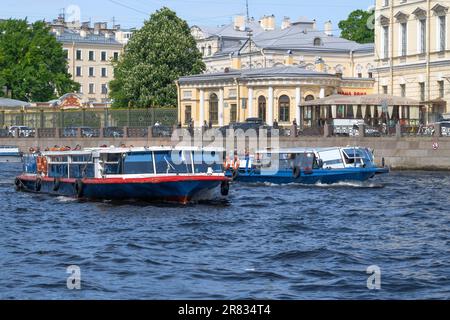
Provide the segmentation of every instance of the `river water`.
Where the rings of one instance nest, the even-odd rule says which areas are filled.
[[[0,236],[0,298],[5,299],[416,299],[450,299],[450,174],[434,172],[400,172],[378,177],[369,184],[303,187],[290,185],[282,186],[261,185],[245,186],[233,185],[229,202],[180,206],[139,203],[81,202],[68,198],[15,192],[12,186],[15,175],[20,173],[20,165],[0,164],[0,210],[2,217]],[[67,290],[67,266],[77,265],[81,272],[81,290]],[[381,290],[368,290],[368,266],[378,266]]]

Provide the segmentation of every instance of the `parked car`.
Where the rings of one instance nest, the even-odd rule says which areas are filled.
[[[117,127],[108,127],[104,129],[104,135],[105,137],[122,138],[124,137],[124,132],[123,128]]]
[[[16,132],[18,129],[18,133],[19,137],[34,137],[36,132],[37,131],[33,128],[32,128],[25,126],[11,126],[9,129],[9,136],[15,137],[16,136]]]

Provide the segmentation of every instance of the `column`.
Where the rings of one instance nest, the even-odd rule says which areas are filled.
[[[218,121],[219,123],[219,127],[223,127],[224,125],[224,90],[222,87],[219,91],[219,104],[218,109],[219,107],[218,113],[219,111],[219,117]]]
[[[273,126],[274,118],[273,119],[274,113],[273,107],[274,97],[274,92],[273,87],[269,87],[268,94],[268,113],[267,118],[268,116],[267,123],[269,126]]]
[[[205,103],[204,96],[204,90],[202,89],[200,89],[200,115],[198,127],[199,127],[203,126],[204,120]]]
[[[298,124],[299,124],[301,113],[300,114],[301,94],[301,89],[302,88],[298,87],[296,89],[296,114],[295,116]]]
[[[321,86],[320,91],[319,97],[320,99],[325,98],[325,89],[326,88],[322,87]]]
[[[248,91],[248,118],[252,118],[253,116],[253,88],[249,88]]]

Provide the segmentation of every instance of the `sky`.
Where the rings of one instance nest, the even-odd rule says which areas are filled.
[[[103,21],[111,24],[114,18],[116,23],[125,28],[140,27],[149,15],[161,7],[166,6],[177,12],[178,16],[186,20],[190,25],[215,26],[226,24],[232,21],[232,17],[239,14],[246,14],[246,0],[167,0],[163,1],[153,0],[0,0],[0,18],[23,18],[27,17],[29,21],[42,20],[51,21],[65,10],[67,18],[80,16],[82,21]],[[274,14],[279,27],[284,16],[289,16],[293,21],[302,16],[317,20],[319,29],[326,21],[331,20],[334,25],[334,29],[338,29],[338,22],[346,18],[351,11],[358,9],[367,9],[373,5],[375,0],[248,0],[249,6],[249,16],[258,19],[263,16]]]

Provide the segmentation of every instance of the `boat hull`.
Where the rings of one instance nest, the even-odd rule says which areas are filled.
[[[86,179],[82,180],[70,179],[64,179],[56,180],[52,178],[43,178],[37,181],[37,177],[31,176],[21,176],[16,179],[16,188],[23,191],[44,193],[53,195],[73,197],[84,199],[97,200],[141,200],[153,202],[174,202],[183,204],[187,204],[200,195],[207,194],[213,194],[213,189],[220,189],[221,184],[228,182],[228,178],[221,176],[210,176],[192,177],[186,176],[147,178],[129,179],[116,178],[112,179]]]
[[[323,184],[334,184],[344,182],[363,182],[368,180],[379,174],[388,173],[390,169],[384,168],[346,168],[344,169],[334,169],[330,170],[324,169],[317,169],[309,173],[301,172],[297,179],[294,177],[292,172],[288,171],[279,172],[273,175],[256,173],[253,171],[240,170],[238,175],[233,179],[237,182],[248,183],[261,183],[284,184],[296,183],[308,185]],[[227,176],[232,177],[232,173],[227,171]]]

